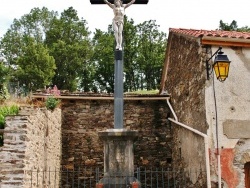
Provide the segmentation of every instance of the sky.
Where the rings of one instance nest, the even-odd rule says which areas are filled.
[[[143,5],[135,4],[126,9],[126,14],[129,19],[133,19],[136,24],[151,20],[156,20],[156,24],[160,26],[158,30],[168,33],[169,28],[203,29],[206,30],[216,30],[219,26],[219,21],[221,20],[225,23],[230,24],[234,19],[240,27],[246,26],[250,27],[250,10],[248,4],[248,0],[240,0],[236,1],[230,0],[209,0],[211,1],[203,0],[149,0],[148,5]],[[64,10],[72,6],[77,12],[79,17],[87,21],[87,25],[90,31],[94,32],[96,28],[107,32],[108,25],[112,23],[113,13],[112,9],[105,4],[101,5],[91,5],[89,0],[1,0],[0,9],[0,37],[2,37],[10,27],[14,19],[19,19],[24,15],[30,13],[31,9],[37,7],[41,8],[46,7],[51,11],[56,11],[60,14]]]

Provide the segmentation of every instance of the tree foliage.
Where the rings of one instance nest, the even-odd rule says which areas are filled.
[[[22,55],[18,58],[16,64],[17,66],[14,74],[16,79],[23,85],[28,86],[29,89],[32,89],[41,88],[45,86],[50,84],[51,80],[55,74],[54,72],[55,68],[56,70],[55,61],[53,57],[49,55],[48,49],[45,48],[42,44],[43,43],[35,43],[34,38],[30,38],[30,40],[27,46],[23,47],[23,51]]]
[[[1,40],[0,46],[2,50],[0,56],[6,61],[5,66],[10,72],[11,79],[29,87],[34,90],[51,84],[56,85],[60,89],[74,91],[78,89],[83,91],[106,92],[110,93],[114,92],[114,50],[115,44],[114,33],[110,24],[107,31],[96,30],[92,36],[88,30],[87,23],[83,18],[79,19],[77,15],[77,11],[70,7],[65,10],[59,16],[57,12],[50,11],[46,8],[41,9],[37,8],[32,9],[30,13],[23,16],[19,19],[15,19],[10,28]],[[152,20],[136,25],[132,19],[129,20],[125,15],[123,36],[124,50],[124,91],[149,90],[158,88],[166,44],[166,34],[158,30],[159,26]]]
[[[159,32],[158,27],[160,26],[156,25],[156,20],[149,20],[151,21],[146,21],[141,24],[138,25],[139,41],[138,48],[138,52],[139,50],[140,54],[138,54],[137,63],[139,64],[140,70],[139,75],[140,73],[140,88],[141,90],[145,89],[149,90],[153,89],[157,89],[160,82],[161,71],[163,66],[164,53],[166,46],[166,34],[162,32]]]
[[[124,24],[123,36],[124,56],[124,91],[133,91],[146,89],[149,90],[158,88],[160,81],[161,71],[163,63],[166,44],[166,34],[158,30],[159,27],[156,23],[156,21],[151,20],[135,26],[133,19],[129,19],[125,15]],[[96,66],[96,80],[101,91],[105,90],[108,92],[114,92],[114,46],[115,48],[114,34],[110,25],[107,32],[96,30],[93,40],[94,51],[93,60]]]
[[[0,102],[7,97],[6,85],[8,78],[8,70],[5,65],[3,61],[0,61],[0,76],[1,74],[0,79]]]
[[[0,61],[0,76],[1,74],[0,79],[0,90],[2,85],[3,86],[7,79],[8,74],[8,70],[5,65],[3,61]]]
[[[56,14],[52,12],[49,12],[46,8],[40,9],[36,8],[31,10],[30,14],[23,15],[20,20],[15,19],[13,23],[6,33],[1,41],[1,46],[2,52],[1,57],[5,60],[10,72],[11,77],[11,81],[18,81],[20,85],[24,85],[29,87],[29,89],[36,89],[42,87],[49,84],[51,80],[54,75],[55,65],[54,58],[50,56],[47,47],[43,43],[45,33],[43,33],[49,29],[48,21],[52,19]]]
[[[241,27],[239,28],[236,21],[234,20],[230,23],[232,24],[225,23],[221,20],[220,19],[219,26],[219,30],[229,31],[233,31],[246,32],[250,32],[250,28],[247,26]]]
[[[124,91],[134,91],[138,90],[139,72],[139,65],[137,62],[137,58],[139,53],[138,49],[139,37],[137,31],[137,27],[134,23],[133,19],[129,20],[125,15],[124,30],[124,75],[125,79],[124,86]]]
[[[1,41],[2,57],[6,59],[7,64],[11,68],[12,80],[18,80],[19,84],[23,85],[30,86],[30,89],[37,89],[52,84],[57,85],[59,89],[67,89],[73,91],[77,89],[77,79],[83,71],[82,66],[86,63],[89,58],[90,44],[88,37],[89,33],[87,30],[85,21],[78,19],[77,12],[71,7],[62,13],[59,19],[57,12],[50,11],[46,8],[41,9],[37,8],[32,9],[30,13],[22,16],[20,20],[15,19],[14,22]]]
[[[51,22],[51,26],[50,30],[46,34],[46,39],[45,43],[50,49],[51,54],[55,59],[57,70],[56,68],[56,73],[53,79],[53,84],[56,84],[59,89],[67,89],[71,91],[75,91],[78,85],[77,78],[81,77],[81,74],[84,73],[84,68],[88,62],[91,54],[91,46],[89,37],[89,33],[86,26],[86,21],[78,18],[76,10],[71,7],[62,13],[60,19],[56,18]]]
[[[97,29],[94,35],[93,39],[94,53],[92,58],[92,62],[94,63],[96,67],[95,74],[95,78],[96,90],[98,90],[101,92],[105,91],[111,94],[114,90],[114,39],[113,34],[110,28],[107,33]]]

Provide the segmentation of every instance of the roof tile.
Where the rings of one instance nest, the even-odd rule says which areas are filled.
[[[193,29],[175,28],[171,28],[170,27],[169,32],[172,32],[184,34],[196,37],[211,36],[216,37],[233,38],[246,39],[250,39],[250,32],[242,32],[232,31],[214,30],[201,30]]]

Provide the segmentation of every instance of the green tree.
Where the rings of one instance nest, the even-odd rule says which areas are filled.
[[[0,76],[1,74],[0,79],[0,87],[2,85],[6,82],[8,73],[8,70],[5,65],[4,62],[0,60]]]
[[[31,38],[29,44],[25,47],[23,49],[23,54],[17,58],[17,68],[15,72],[14,73],[15,76],[18,80],[21,85],[29,86],[28,87],[29,89],[33,89],[42,88],[45,86],[50,84],[53,77],[55,73],[54,70],[56,69],[55,62],[54,58],[53,57],[49,55],[48,49],[47,49],[40,43],[36,43],[33,38]]]
[[[89,33],[86,26],[86,21],[77,17],[77,12],[71,7],[66,10],[64,10],[60,17],[59,17],[57,12],[50,11],[46,8],[41,9],[37,8],[32,9],[30,13],[22,16],[20,20],[15,19],[13,23],[1,41],[1,47],[2,51],[1,56],[6,59],[7,65],[11,71],[12,79],[18,81],[22,84],[28,85],[33,87],[33,89],[49,84],[54,84],[60,89],[67,89],[74,92],[79,84],[78,80],[89,73],[86,69],[91,55],[92,48],[89,37]]]
[[[34,38],[37,43],[43,43],[45,36],[46,31],[49,29],[50,25],[50,20],[51,20],[58,14],[55,12],[51,12],[46,8],[38,9],[40,8],[35,8],[31,10],[29,14],[26,14],[19,19],[14,19],[13,23],[7,31],[1,41],[1,49],[2,51],[1,56],[6,59],[6,62],[10,65],[15,65],[18,57],[23,54],[23,47],[27,46],[26,42],[29,42],[29,38]]]
[[[221,20],[220,21],[219,29],[221,30],[228,31],[236,31],[238,27],[237,23],[234,19],[231,24],[225,23]]]
[[[144,89],[150,90],[155,89],[159,87],[161,77],[161,73],[163,65],[164,58],[167,40],[166,39],[166,34],[162,32],[159,31],[159,25],[157,25],[155,20],[149,20],[151,21],[146,21],[141,24],[138,25],[138,30],[139,40],[137,49],[138,51],[137,63],[139,64],[138,74],[140,75],[140,79],[138,83],[139,85],[139,89],[143,90]]]
[[[78,88],[84,91],[97,91],[114,92],[114,47],[115,43],[113,30],[110,24],[107,32],[96,30],[91,41],[86,20],[78,18],[76,10],[71,7],[62,12],[60,17],[57,12],[50,11],[46,8],[41,9],[37,8],[32,9],[30,13],[22,16],[20,20],[15,19],[13,23],[1,41],[0,46],[2,50],[0,56],[5,59],[12,80],[18,81],[22,84],[32,87],[32,89],[36,89],[48,84],[56,85],[60,89],[64,89],[74,91]],[[166,34],[159,32],[158,27],[155,22],[151,20],[135,26],[133,19],[129,21],[125,15],[124,26],[124,72],[125,78],[124,91],[133,91],[141,89],[156,89],[159,83],[166,44]]]
[[[51,80],[54,74],[55,65],[53,57],[49,56],[48,49],[44,46],[43,41],[45,36],[45,32],[49,29],[49,21],[57,14],[53,12],[49,12],[46,8],[40,9],[36,8],[31,10],[30,14],[23,15],[20,20],[14,19],[13,23],[10,28],[4,36],[1,41],[0,46],[2,50],[1,57],[6,60],[6,64],[9,70],[11,81],[18,81],[20,85],[25,85],[30,87],[30,89],[36,89],[40,87],[43,87],[51,82]]]
[[[5,65],[3,61],[4,60],[0,60],[0,76],[1,74],[0,79],[0,102],[3,99],[5,99],[7,94],[6,87],[7,80],[8,74],[8,70]]]
[[[250,32],[250,28],[247,26],[241,27],[239,28],[236,21],[234,20],[230,23],[232,24],[225,23],[221,20],[220,19],[219,26],[219,30],[229,31],[233,31],[246,32]]]
[[[155,89],[158,87],[160,80],[162,66],[164,58],[166,43],[166,36],[163,32],[159,32],[158,28],[159,26],[155,24],[155,21],[150,21],[142,23],[144,24],[135,25],[133,19],[129,20],[125,15],[124,20],[123,40],[124,46],[124,91],[135,91],[141,89],[146,89],[148,90]],[[96,65],[96,79],[97,87],[100,91],[113,92],[114,90],[114,49],[115,45],[114,34],[111,25],[110,25],[107,32],[96,30],[93,40],[94,51],[93,60]]]
[[[94,63],[96,67],[95,78],[96,82],[95,83],[97,88],[95,89],[101,91],[99,92],[104,92],[113,93],[114,91],[114,40],[114,36],[111,27],[109,27],[108,32],[104,32],[98,29],[96,31],[94,34],[93,40],[94,52],[92,60]]]
[[[124,77],[125,75],[124,90],[125,92],[130,91],[134,91],[138,89],[138,87],[136,83],[138,83],[138,71],[139,67],[137,62],[136,62],[139,51],[138,50],[138,45],[139,37],[137,33],[137,27],[134,23],[133,19],[128,20],[127,16],[125,16],[124,19],[124,33],[123,31],[124,39]]]
[[[50,48],[50,54],[54,57],[56,64],[57,69],[54,77],[52,82],[60,89],[66,89],[71,91],[75,91],[79,85],[78,79],[81,78],[89,59],[90,59],[92,51],[91,43],[89,37],[89,32],[86,26],[86,21],[78,18],[76,10],[71,7],[62,13],[60,18],[55,18],[51,21],[51,25],[50,29],[46,33],[46,37],[45,44]]]

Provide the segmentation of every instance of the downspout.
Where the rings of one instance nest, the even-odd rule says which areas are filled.
[[[221,188],[221,178],[222,180],[221,173],[221,159],[219,145],[218,129],[218,119],[217,106],[216,97],[215,88],[214,77],[214,73],[213,76],[213,94],[214,98],[215,110],[215,114],[216,118],[215,116],[216,123],[215,121],[216,125],[216,135],[217,149],[217,153],[216,151],[217,157],[217,164],[218,166],[217,165],[218,170],[217,168],[218,174],[218,188]]]
[[[167,103],[174,117],[175,121],[179,122],[178,121],[178,119],[170,103],[169,98],[167,98]]]
[[[217,154],[217,159],[218,165],[217,163],[218,167],[218,188],[221,188],[221,167],[220,169],[221,165],[221,162],[220,157],[221,159],[220,155],[220,151],[218,147],[217,150],[218,153]]]
[[[210,169],[209,159],[208,144],[208,136],[205,134],[195,129],[194,129],[191,127],[179,122],[177,117],[169,101],[169,98],[167,98],[167,103],[174,117],[174,119],[170,118],[168,118],[168,120],[185,128],[203,137],[204,138],[205,152],[206,167],[207,181],[207,188],[211,188],[211,184]]]

